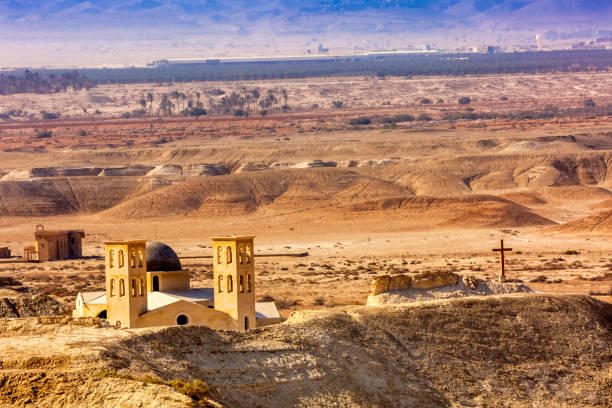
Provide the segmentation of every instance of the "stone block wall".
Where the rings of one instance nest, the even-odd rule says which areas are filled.
[[[392,276],[388,275],[378,276],[371,281],[370,295],[372,296],[391,291],[402,290],[410,288],[420,289],[424,290],[434,288],[452,285],[456,284],[458,280],[458,275],[450,272],[424,272],[414,275],[401,274]]]

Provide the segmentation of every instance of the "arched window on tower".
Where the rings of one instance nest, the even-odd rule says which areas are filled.
[[[218,292],[221,293],[223,292],[223,275],[219,275],[218,278]]]
[[[249,292],[249,294],[252,290],[252,278],[250,274],[248,274],[247,277],[247,292]]]
[[[228,275],[227,280],[227,292],[229,293],[233,292],[233,277],[230,275]]]
[[[121,268],[124,266],[124,254],[123,250],[119,250],[118,253],[118,267]]]
[[[240,245],[239,248],[239,262],[240,264],[244,264],[245,253],[245,249],[243,245]]]
[[[137,295],[136,279],[132,279],[131,282],[131,293],[132,297],[136,297]]]
[[[130,267],[132,268],[136,268],[137,263],[136,262],[136,251],[134,250],[133,249],[130,253]]]
[[[144,285],[144,281],[141,277],[139,280],[139,295],[142,296],[144,295],[144,290],[145,292]]]
[[[217,264],[221,264],[222,262],[222,250],[223,250],[222,246],[218,246],[217,249]]]
[[[252,249],[250,245],[247,245],[246,248],[246,263],[249,264],[252,262]]]
[[[109,268],[113,268],[114,266],[114,250],[110,249],[108,253],[108,262]]]
[[[138,267],[141,268],[143,267],[144,259],[144,254],[142,250],[139,250],[138,253]]]
[[[242,275],[240,275],[239,278],[239,289],[240,293],[244,293],[244,280]]]
[[[119,295],[120,297],[125,295],[125,284],[124,279],[120,279],[119,282]]]
[[[115,296],[116,292],[115,285],[116,284],[115,279],[111,279],[110,282],[110,295],[111,297]]]
[[[226,251],[226,262],[227,264],[231,264],[232,262],[232,250],[231,246],[227,246]]]

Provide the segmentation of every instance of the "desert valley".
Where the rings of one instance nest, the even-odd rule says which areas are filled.
[[[10,247],[14,258],[0,259],[0,391],[0,406],[131,406],[460,407],[609,407],[612,395],[612,77],[609,71],[535,74],[421,77],[370,76],[246,81],[103,85],[68,93],[0,95],[0,112],[10,112],[0,123],[0,247]],[[165,242],[175,250],[194,287],[213,286],[213,236],[254,236],[256,301],[274,302],[284,322],[243,332],[217,331],[202,326],[120,329],[99,318],[70,318],[78,292],[105,291],[104,241],[137,239]],[[32,243],[37,224],[49,229],[84,229],[83,258],[48,262],[25,262],[21,255]],[[382,277],[409,276],[413,279],[429,274],[452,275],[461,289],[400,290],[372,300],[371,282]],[[176,92],[176,108],[197,102],[210,113],[202,116],[160,116],[154,113],[163,96]],[[254,97],[251,112],[214,112],[231,93]],[[502,238],[512,250],[505,253],[507,284],[497,284],[500,265],[497,249]],[[280,102],[262,114],[256,99],[271,92]]]

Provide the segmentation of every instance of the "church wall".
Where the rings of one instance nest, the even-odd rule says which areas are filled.
[[[73,310],[73,317],[98,317],[99,313],[107,309],[107,304],[85,304],[78,308]]]
[[[159,286],[159,291],[188,290],[190,289],[190,272],[185,270],[181,271],[147,272],[147,292],[153,292],[153,280],[154,276],[158,276]]]
[[[188,325],[201,325],[218,330],[237,330],[237,322],[227,314],[210,308],[206,306],[184,301],[179,301],[169,305],[150,311],[140,316],[132,327],[175,326],[177,317],[182,314],[187,316],[189,320]]]

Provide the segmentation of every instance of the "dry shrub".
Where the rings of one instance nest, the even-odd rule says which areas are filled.
[[[200,380],[196,379],[191,382],[184,381],[175,379],[168,382],[167,385],[173,388],[179,392],[191,398],[195,401],[201,404],[207,404],[210,388],[207,384]]]
[[[21,282],[18,281],[11,277],[5,276],[0,276],[0,288],[4,287],[21,286],[22,286]]]
[[[280,309],[285,309],[299,305],[299,301],[295,299],[281,299],[276,301],[276,306]]]
[[[324,296],[319,296],[314,299],[314,305],[317,306],[321,306],[325,305],[326,299]]]

